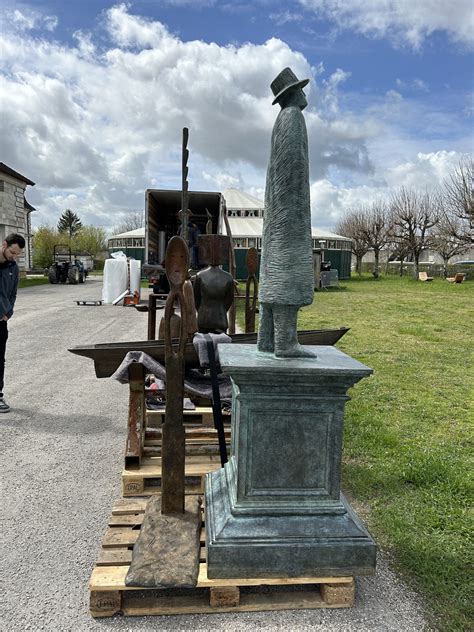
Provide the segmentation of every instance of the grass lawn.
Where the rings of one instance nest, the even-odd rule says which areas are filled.
[[[41,277],[37,276],[39,277],[32,277],[20,279],[18,284],[18,288],[21,288],[35,286],[37,285],[48,284],[49,282],[47,277]]]
[[[347,404],[344,441],[343,486],[368,511],[364,518],[378,543],[392,553],[396,565],[414,585],[424,593],[436,618],[435,623],[442,630],[468,630],[472,593],[469,587],[469,548],[473,520],[467,506],[472,495],[472,400],[473,390],[472,347],[474,282],[453,285],[440,278],[426,284],[409,278],[387,277],[376,280],[369,276],[341,282],[342,289],[316,293],[314,304],[301,310],[298,327],[302,329],[347,326],[351,329],[338,344],[339,348],[374,369],[374,375],[362,381],[351,390],[352,400]]]

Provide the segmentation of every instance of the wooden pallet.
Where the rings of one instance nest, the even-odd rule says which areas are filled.
[[[193,410],[183,409],[183,419],[184,425],[198,425],[214,428],[214,417],[212,407],[202,407],[197,407]],[[165,411],[164,410],[147,410],[146,413],[147,427],[159,425],[159,424],[164,422]],[[222,414],[224,424],[230,424],[231,417],[230,412],[223,411]]]
[[[119,500],[114,505],[108,529],[103,539],[101,551],[89,583],[90,597],[90,612],[93,617],[109,617],[119,613],[129,616],[165,615],[276,610],[311,608],[342,608],[354,605],[355,586],[353,577],[325,577],[230,579],[213,580],[207,577],[205,529],[201,533],[200,569],[196,588],[188,590],[174,589],[158,590],[127,587],[124,580],[131,562],[133,545],[138,538],[147,499]]]
[[[186,440],[185,488],[186,494],[199,494],[203,492],[204,479],[206,474],[221,468],[217,431],[213,428],[205,427],[199,426],[185,426]],[[125,468],[122,473],[122,493],[125,498],[135,496],[161,494],[161,427],[146,429],[143,450],[143,455],[140,466],[136,468]],[[230,451],[230,428],[226,428],[225,433],[228,452]]]

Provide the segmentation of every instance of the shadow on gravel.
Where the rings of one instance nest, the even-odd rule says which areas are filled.
[[[112,431],[117,431],[117,426],[110,417],[95,415],[80,415],[76,413],[72,415],[54,415],[50,413],[38,413],[34,409],[20,408],[15,407],[14,411],[4,414],[0,419],[1,426],[12,428],[20,428],[27,429],[34,434],[51,434],[56,435],[60,434],[73,435],[98,435]],[[125,428],[126,420],[122,424]]]

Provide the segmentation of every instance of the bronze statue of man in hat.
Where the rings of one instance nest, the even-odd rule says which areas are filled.
[[[312,251],[308,143],[306,126],[302,111],[308,105],[303,89],[310,79],[299,80],[290,68],[285,68],[271,84],[274,99],[273,104],[278,103],[281,108],[274,125],[271,142],[271,151],[266,180],[259,293],[260,319],[257,346],[258,351],[274,353],[275,357],[301,357],[314,355],[297,342],[297,315],[300,307],[311,304],[314,296],[314,277]]]

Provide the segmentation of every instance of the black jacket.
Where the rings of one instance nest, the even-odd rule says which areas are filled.
[[[0,319],[6,314],[10,319],[13,314],[13,310],[16,298],[19,273],[17,262],[12,261],[7,261],[0,264]]]

